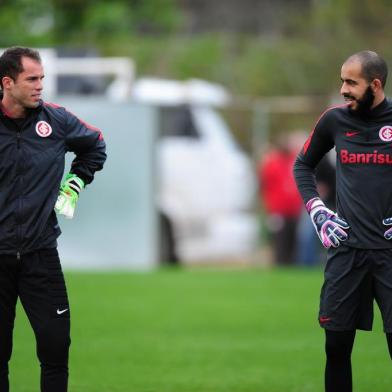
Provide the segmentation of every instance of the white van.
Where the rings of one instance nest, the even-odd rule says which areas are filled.
[[[156,106],[158,110],[157,126],[161,132],[157,144],[157,181],[156,204],[159,212],[160,230],[160,261],[189,263],[197,261],[230,260],[246,257],[256,249],[258,236],[258,225],[256,217],[251,211],[256,197],[256,178],[250,159],[235,142],[228,126],[216,108],[227,105],[231,97],[223,87],[200,80],[178,81],[147,78],[135,79],[135,64],[131,59],[112,57],[108,58],[94,57],[60,57],[55,49],[40,48],[45,70],[45,96],[48,101],[64,93],[73,95],[103,95],[113,102],[128,102],[130,97],[136,101]],[[109,85],[104,81],[110,76]]]
[[[160,257],[162,261],[187,263],[217,260],[230,260],[245,257],[256,249],[258,230],[257,219],[251,211],[256,195],[256,179],[250,159],[239,147],[234,140],[228,126],[215,107],[228,104],[229,96],[221,86],[198,80],[192,80],[184,82],[168,80],[143,78],[135,81],[132,90],[132,96],[134,100],[158,106],[158,121],[160,133],[157,145],[157,203],[160,219]]]

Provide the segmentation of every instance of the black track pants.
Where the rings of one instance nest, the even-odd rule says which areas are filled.
[[[70,343],[70,312],[65,283],[58,254],[56,249],[47,249],[24,255],[19,259],[12,255],[0,255],[0,392],[9,392],[8,371],[8,363],[11,357],[12,349],[12,337],[15,315],[15,309],[18,296],[19,297],[35,334],[37,346],[37,354],[41,367],[41,392],[66,392],[68,380],[68,355]]]

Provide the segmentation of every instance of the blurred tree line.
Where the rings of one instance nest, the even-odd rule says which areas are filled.
[[[0,22],[3,29],[0,39],[0,47],[15,45],[85,49],[94,49],[103,55],[130,56],[136,61],[138,74],[178,78],[199,77],[222,83],[238,94],[255,96],[315,94],[334,94],[339,85],[339,70],[342,61],[353,52],[364,49],[377,50],[392,67],[392,48],[389,44],[389,24],[392,17],[392,2],[388,0],[162,0],[0,0]]]

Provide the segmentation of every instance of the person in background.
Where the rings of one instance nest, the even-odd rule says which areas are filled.
[[[44,71],[39,53],[29,48],[13,47],[4,51],[0,58],[0,289],[0,392],[9,392],[8,365],[11,355],[16,303],[19,298],[35,333],[37,352],[41,367],[41,392],[66,392],[68,383],[68,357],[70,342],[70,309],[66,287],[57,250],[57,238],[61,233],[56,216],[56,212],[72,219],[79,195],[86,185],[92,182],[96,171],[101,170],[106,159],[105,144],[101,131],[85,123],[62,107],[42,101]],[[62,184],[65,155],[69,151],[76,153],[69,172]]]
[[[276,145],[271,147],[263,156],[258,165],[259,192],[260,200],[266,214],[266,224],[272,247],[273,257],[275,264],[284,265],[294,264],[296,252],[296,236],[298,221],[302,207],[302,200],[296,188],[295,182],[292,173],[292,168],[297,152],[291,148],[290,137],[282,133],[278,139]]]

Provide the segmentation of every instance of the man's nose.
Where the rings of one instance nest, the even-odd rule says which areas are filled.
[[[43,82],[42,80],[38,80],[36,85],[36,89],[38,90],[42,90],[43,88]]]
[[[340,94],[342,95],[349,94],[349,90],[347,85],[346,83],[342,83],[341,89],[340,90]]]

